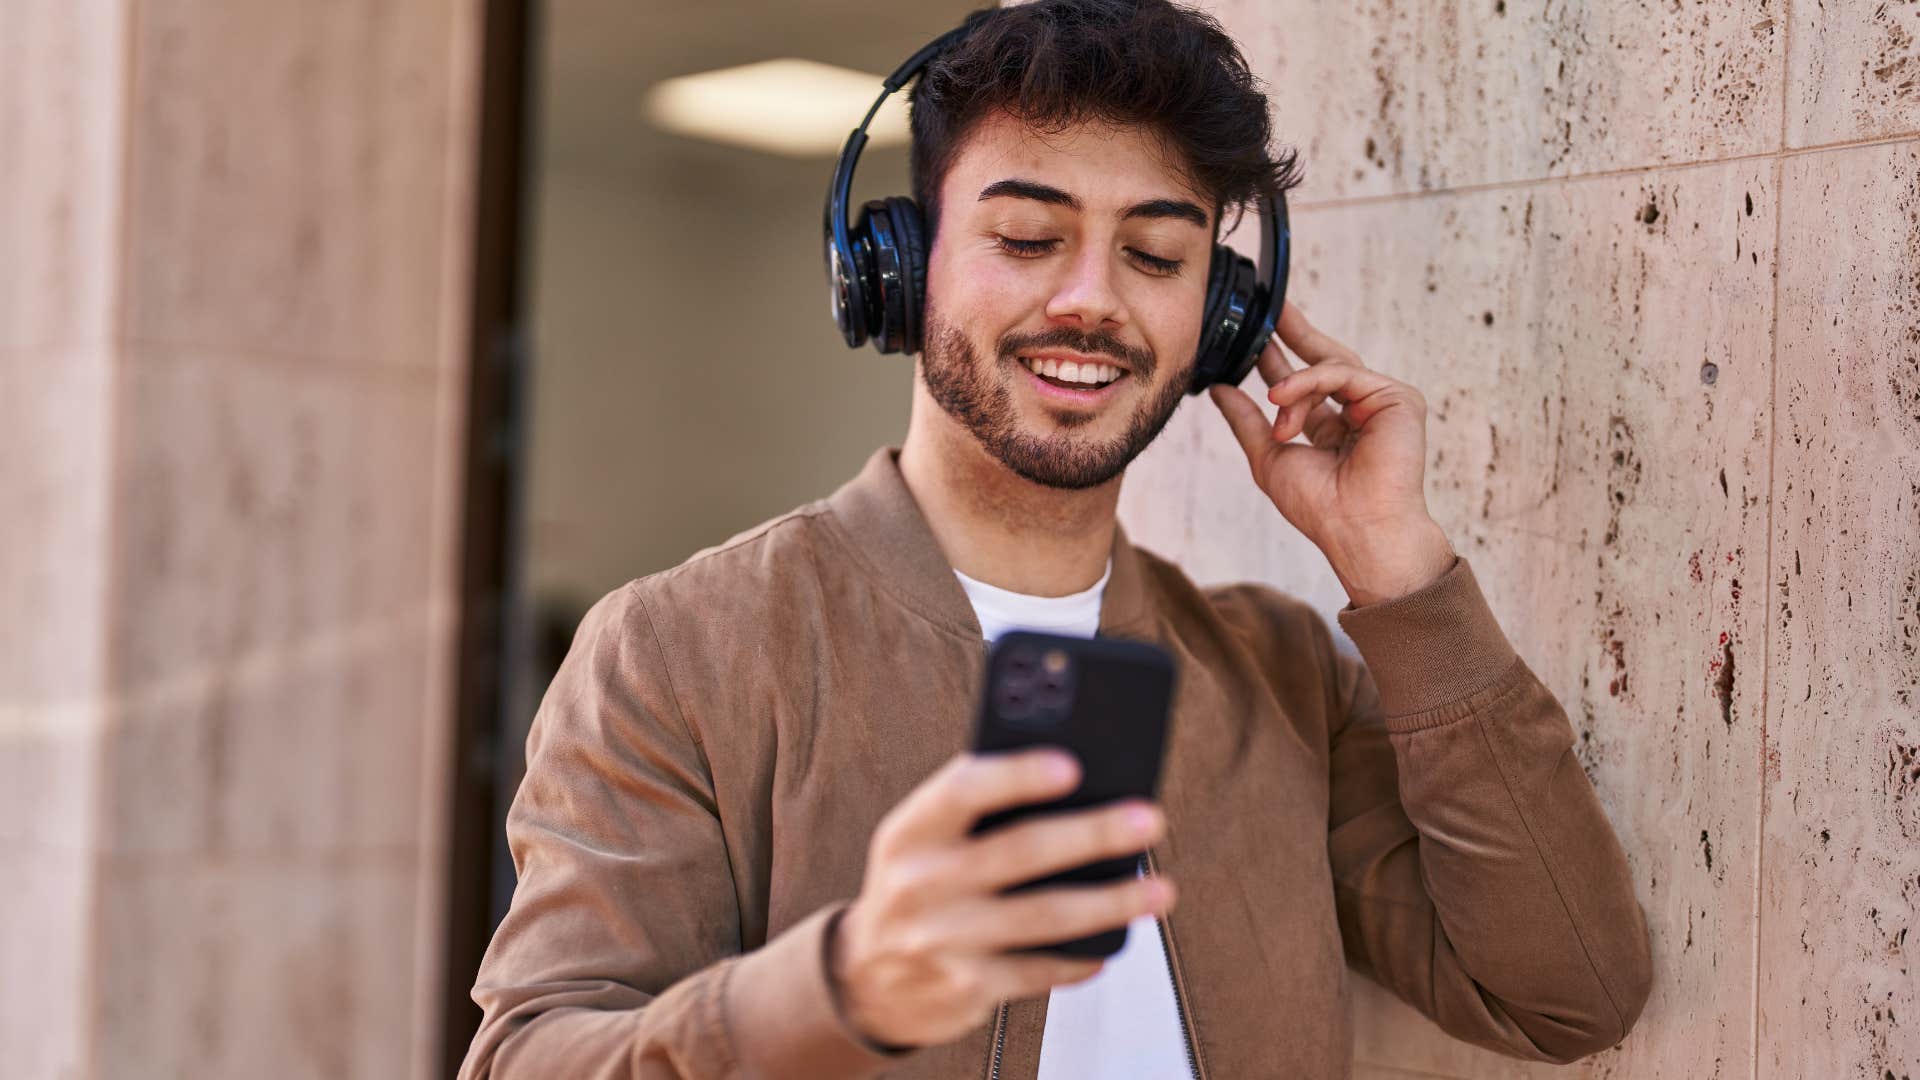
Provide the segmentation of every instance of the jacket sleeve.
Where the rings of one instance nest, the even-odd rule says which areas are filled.
[[[638,582],[603,598],[588,614],[537,713],[528,738],[528,770],[509,811],[506,829],[519,881],[512,903],[485,956],[471,995],[485,1014],[460,1071],[460,1078],[769,1077],[867,1076],[889,1061],[845,1024],[826,982],[827,933],[843,906],[824,908],[742,955],[739,912],[704,751],[681,714]]]
[[[1410,595],[1337,613],[1362,659],[1333,651],[1335,726],[1330,735],[1329,853],[1347,962],[1462,1040],[1514,1057],[1565,1063],[1615,1045],[1631,1030],[1651,990],[1649,932],[1621,846],[1576,755],[1572,727],[1557,700],[1513,651],[1462,556],[1443,577]]]

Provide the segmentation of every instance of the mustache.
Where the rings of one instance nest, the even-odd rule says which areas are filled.
[[[1029,334],[1010,334],[1002,338],[999,344],[999,355],[1002,360],[1010,360],[1033,349],[1062,348],[1092,355],[1103,354],[1115,358],[1139,375],[1148,376],[1153,374],[1156,359],[1152,350],[1128,345],[1110,332],[1084,332],[1071,327],[1055,327]]]

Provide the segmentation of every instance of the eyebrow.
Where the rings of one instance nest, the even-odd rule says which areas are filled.
[[[1066,207],[1077,212],[1085,210],[1082,201],[1071,193],[1043,183],[1016,178],[994,181],[980,192],[979,201],[1000,197],[1022,198]],[[1208,217],[1202,208],[1189,201],[1163,198],[1144,201],[1125,208],[1117,215],[1122,219],[1168,219],[1183,220],[1203,229],[1207,227]]]

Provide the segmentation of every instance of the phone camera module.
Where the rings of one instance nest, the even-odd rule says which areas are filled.
[[[1035,701],[1029,686],[1012,680],[1005,680],[996,687],[995,706],[1001,715],[1010,721],[1023,721],[1029,719],[1035,711]]]

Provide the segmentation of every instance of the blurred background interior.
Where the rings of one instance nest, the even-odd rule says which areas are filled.
[[[905,429],[911,365],[843,346],[828,317],[819,230],[832,157],[889,70],[971,6],[935,0],[638,4],[617,0],[15,0],[0,21],[0,913],[0,1078],[451,1076],[478,1018],[466,992],[514,880],[501,826],[536,703],[584,608],[603,593],[833,488]],[[1280,139],[1303,150],[1291,295],[1372,364],[1420,387],[1430,403],[1428,500],[1520,651],[1568,710],[1573,746],[1626,846],[1655,937],[1656,993],[1626,1043],[1565,1070],[1518,1064],[1459,1043],[1367,980],[1355,979],[1357,1077],[1901,1077],[1920,1071],[1920,984],[1911,973],[1920,875],[1920,5],[1872,2],[1343,4],[1298,0],[1210,0],[1272,93]],[[1205,581],[1262,580],[1332,615],[1346,600],[1320,555],[1246,489],[1243,460],[1206,402],[1188,403],[1128,474],[1120,513],[1133,537]],[[899,141],[865,152],[854,198],[909,192]]]
[[[566,0],[530,9],[520,305],[502,339],[512,373],[502,437],[519,445],[508,455],[505,642],[492,781],[487,930],[503,915],[514,884],[501,821],[523,769],[526,728],[585,608],[605,593],[840,485],[876,447],[904,436],[911,363],[846,349],[828,316],[819,234],[828,179],[847,134],[878,95],[882,76],[972,8],[956,0],[920,0],[879,6],[847,0],[799,4],[741,2],[680,6],[637,5],[616,0]],[[908,192],[905,93],[888,98],[856,177],[855,201]]]

